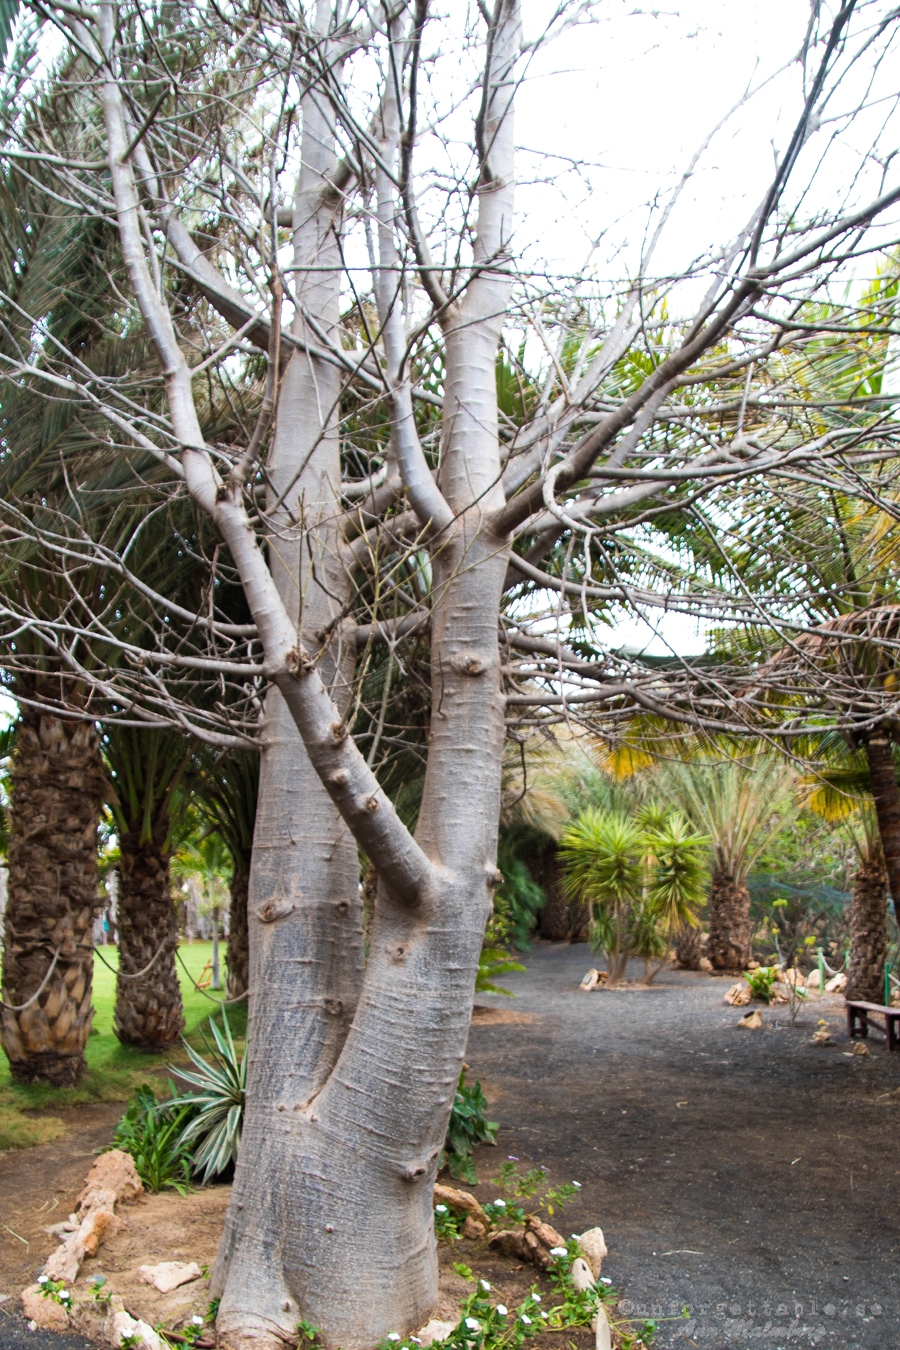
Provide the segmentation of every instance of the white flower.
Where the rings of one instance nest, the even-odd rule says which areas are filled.
[[[600,1277],[600,1282],[606,1285],[611,1285],[613,1281],[609,1278],[605,1277]]]
[[[479,1283],[482,1290],[486,1292],[489,1292],[491,1288],[490,1283],[483,1279],[480,1279]]]
[[[508,1311],[507,1307],[503,1304],[498,1304],[496,1308],[497,1314],[504,1317],[508,1315]]]
[[[192,1316],[192,1322],[194,1325],[201,1326],[203,1325],[204,1321],[203,1317],[196,1314]]]
[[[576,1189],[582,1189],[581,1185],[582,1184],[577,1181],[573,1181],[572,1184]]]
[[[33,1332],[37,1330],[37,1324],[35,1320],[30,1320],[27,1325],[29,1330]]]
[[[531,1319],[525,1314],[521,1314],[521,1322],[527,1325],[531,1325]]]
[[[401,1340],[401,1336],[397,1333],[389,1333],[386,1339],[393,1342],[398,1342]]]
[[[550,1249],[550,1255],[556,1257],[561,1257],[567,1255],[567,1249],[561,1245]]]
[[[42,1275],[38,1277],[37,1283],[41,1284],[45,1284],[49,1282],[49,1277]]]
[[[410,1335],[409,1339],[412,1343],[417,1345],[421,1345],[422,1343],[419,1338]]]
[[[465,1320],[465,1325],[467,1329],[474,1332],[480,1330],[480,1325],[476,1319],[472,1317],[467,1317]]]
[[[546,1320],[548,1318],[548,1314],[543,1310],[540,1310],[540,1316]]]
[[[501,1198],[498,1198],[492,1202],[495,1207],[500,1208],[505,1208],[506,1204],[505,1200]]]
[[[444,1214],[448,1212],[447,1206],[443,1204],[439,1204],[435,1206],[435,1212],[438,1213]]]
[[[70,1294],[68,1290],[63,1289],[58,1291],[57,1297],[61,1300],[67,1300],[70,1298]]]
[[[531,1294],[532,1300],[537,1303],[541,1302],[541,1297],[537,1292]]]

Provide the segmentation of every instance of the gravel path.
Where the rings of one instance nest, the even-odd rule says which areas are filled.
[[[599,1222],[611,1251],[603,1270],[626,1295],[636,1315],[646,1312],[659,1320],[656,1347],[712,1346],[723,1350],[816,1345],[892,1350],[900,1348],[900,1213],[898,1209],[900,1102],[882,1097],[900,1087],[900,1055],[888,1055],[880,1038],[870,1037],[871,1057],[850,1056],[839,998],[810,1003],[790,1029],[784,1008],[763,1009],[764,1030],[751,1032],[734,1028],[742,1012],[722,1003],[730,980],[666,971],[653,989],[577,993],[579,979],[594,961],[588,948],[538,942],[526,958],[528,971],[503,977],[517,999],[478,997],[494,1010],[474,1022],[466,1055],[501,1125],[499,1148],[478,1150],[479,1196],[494,1193],[487,1180],[506,1154],[549,1167],[552,1180],[580,1180],[583,1194],[555,1223],[567,1233]],[[836,1040],[828,1048],[810,1044],[818,1019],[829,1021]]]

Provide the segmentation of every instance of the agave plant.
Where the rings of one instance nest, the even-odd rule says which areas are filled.
[[[214,1047],[203,1037],[210,1056],[208,1061],[184,1041],[185,1047],[198,1072],[172,1069],[178,1077],[200,1090],[184,1094],[169,1103],[170,1107],[192,1106],[194,1113],[181,1133],[179,1143],[192,1146],[192,1170],[195,1175],[202,1173],[203,1183],[223,1172],[228,1165],[236,1161],[240,1143],[246,1088],[246,1055],[238,1056],[224,1007],[221,1009],[223,1029],[219,1029],[212,1014],[210,1027],[215,1043]]]

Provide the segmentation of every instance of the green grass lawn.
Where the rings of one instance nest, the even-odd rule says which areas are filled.
[[[99,960],[94,960],[93,999],[95,1014],[86,1052],[88,1068],[79,1085],[72,1089],[58,1089],[43,1085],[16,1086],[12,1083],[6,1058],[0,1055],[0,1150],[27,1147],[57,1138],[66,1131],[65,1122],[53,1113],[69,1106],[87,1103],[125,1101],[136,1086],[152,1075],[163,1075],[157,1095],[166,1095],[165,1066],[169,1063],[187,1065],[188,1059],[180,1045],[167,1055],[149,1054],[121,1044],[112,1030],[116,975]],[[215,1007],[208,997],[197,991],[181,964],[177,963],[185,1015],[185,1034],[202,1053],[204,1024]],[[192,978],[198,979],[213,950],[210,941],[180,945],[180,955]],[[246,1001],[228,1007],[228,1017],[235,1040],[246,1035]],[[101,947],[100,954],[115,969],[119,954],[114,946]],[[225,944],[220,944],[223,980]],[[211,997],[224,999],[224,992]]]

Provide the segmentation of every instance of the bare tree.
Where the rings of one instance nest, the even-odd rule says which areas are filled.
[[[498,875],[495,858],[504,738],[581,716],[632,717],[636,708],[696,725],[729,723],[727,681],[681,666],[665,675],[599,644],[599,621],[630,605],[721,619],[759,612],[740,589],[696,584],[649,539],[730,484],[807,477],[849,491],[894,453],[884,401],[864,405],[864,424],[795,427],[770,439],[744,433],[757,382],[789,339],[814,358],[823,300],[867,250],[889,246],[899,196],[880,139],[863,149],[860,172],[836,200],[818,190],[840,125],[883,98],[896,20],[886,4],[815,5],[799,62],[804,109],[757,208],[738,239],[671,276],[653,275],[651,243],[633,280],[602,288],[591,271],[564,279],[527,266],[516,239],[513,108],[536,42],[524,42],[516,0],[442,20],[437,56],[427,4],[361,13],[321,0],[307,13],[271,0],[259,10],[56,2],[44,7],[68,43],[60,75],[68,118],[50,119],[36,90],[8,126],[5,158],[14,179],[40,178],[53,209],[93,214],[114,227],[120,256],[109,270],[108,330],[143,334],[159,365],[153,380],[109,377],[54,331],[52,305],[24,316],[8,298],[2,356],[7,382],[74,405],[94,431],[73,451],[56,498],[24,496],[2,507],[6,547],[41,549],[72,600],[49,614],[7,590],[0,610],[8,669],[30,666],[15,637],[23,630],[93,702],[87,712],[60,694],[66,715],[181,728],[216,746],[263,745],[249,902],[250,1074],[242,1151],[215,1276],[221,1341],[233,1350],[280,1346],[302,1317],[323,1328],[325,1345],[352,1350],[424,1324],[435,1305],[437,1273],[430,1194],[466,1040],[478,957]],[[132,539],[78,510],[80,496],[109,463],[126,464],[143,493],[152,462],[159,502],[186,498],[215,529],[219,546],[198,554],[202,596],[193,608],[135,569]],[[405,661],[403,642],[426,629],[430,690],[424,787],[414,835],[404,824],[375,773],[393,734],[386,721],[393,663]],[[379,876],[370,950],[364,963],[356,849],[363,849]],[[359,717],[367,673],[387,648],[383,701]],[[131,637],[110,620],[139,597],[157,616]],[[221,602],[223,576],[239,578],[251,622],[237,622]],[[81,604],[79,579],[89,567],[107,578],[102,606]],[[588,11],[557,12],[545,37]]]

